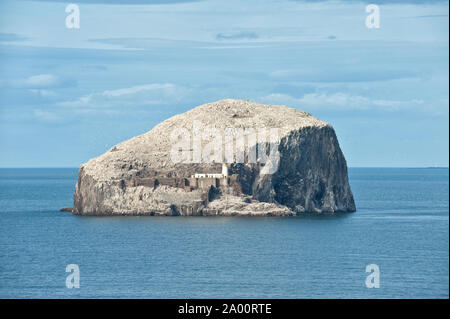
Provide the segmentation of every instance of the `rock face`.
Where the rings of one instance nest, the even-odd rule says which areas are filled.
[[[263,215],[282,216],[303,213],[317,213],[354,212],[356,208],[348,180],[346,163],[333,128],[328,124],[304,112],[284,106],[264,105],[248,101],[226,99],[200,106],[182,114],[177,115],[161,123],[148,132],[117,145],[104,154],[81,165],[74,195],[73,214],[90,215],[242,215],[259,216]],[[190,158],[183,162],[174,161],[171,155],[175,141],[173,137],[174,130],[184,129],[192,133],[192,139],[199,133],[192,126],[200,122],[202,130],[201,148],[217,145],[217,140],[207,138],[213,129],[224,135],[227,128],[246,129],[277,128],[276,139],[264,143],[246,136],[245,150],[255,148],[262,151],[265,145],[267,155],[271,147],[277,152],[275,169],[268,174],[263,170],[269,163],[253,162],[247,152],[243,162],[221,157],[223,161],[194,161],[195,146],[192,140],[184,150],[190,152]],[[221,174],[222,162],[228,162],[229,176],[215,178],[194,178],[193,174]],[[221,143],[224,149],[231,144],[223,138]]]

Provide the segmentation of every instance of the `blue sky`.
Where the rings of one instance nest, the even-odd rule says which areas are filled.
[[[67,1],[0,1],[0,167],[75,167],[108,150],[112,145],[147,131],[166,118],[201,104],[225,98],[247,99],[263,103],[282,104],[307,111],[334,126],[349,166],[387,166],[391,167],[448,166],[449,91],[448,1],[289,1],[285,0],[247,1],[123,1],[115,0],[78,1],[80,12],[80,29],[67,29],[65,25]],[[365,25],[367,3],[380,4],[380,29],[368,29]]]

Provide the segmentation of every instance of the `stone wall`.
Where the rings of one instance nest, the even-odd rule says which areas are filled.
[[[212,187],[218,189],[232,187],[235,193],[240,194],[242,193],[242,188],[240,184],[238,175],[235,174],[225,178],[197,178],[193,177],[189,178],[162,177],[152,178],[139,178],[137,177],[130,180],[121,182],[122,186],[129,187],[145,186],[146,187],[156,188],[160,185],[184,189],[186,191],[191,191],[195,189],[199,189],[207,191]]]

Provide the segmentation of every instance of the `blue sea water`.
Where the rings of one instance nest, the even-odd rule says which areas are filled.
[[[350,168],[349,176],[358,209],[356,213],[315,216],[253,218],[243,217],[84,217],[58,212],[61,207],[71,207],[74,187],[77,177],[77,169],[0,169],[0,298],[267,298],[449,298],[449,169],[369,168]],[[80,289],[66,289],[67,264],[78,264],[80,271]],[[365,284],[367,264],[377,264],[380,270],[380,288],[367,288]]]

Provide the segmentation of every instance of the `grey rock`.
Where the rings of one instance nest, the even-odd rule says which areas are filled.
[[[80,166],[77,184],[75,188],[73,214],[88,215],[205,215],[288,216],[303,213],[321,213],[354,212],[356,208],[348,180],[346,162],[332,126],[304,112],[283,106],[264,105],[248,101],[227,99],[203,105],[164,121],[148,132],[117,145],[104,154]],[[156,180],[181,180],[195,173],[221,173],[221,163],[174,163],[170,157],[171,142],[170,134],[176,128],[186,128],[191,130],[194,120],[222,131],[228,127],[246,128],[250,127],[257,128],[266,127],[279,128],[277,147],[279,154],[279,166],[274,174],[262,174],[260,164],[230,163],[230,174],[237,176],[239,186],[204,189],[189,189],[172,185],[162,185]]]

